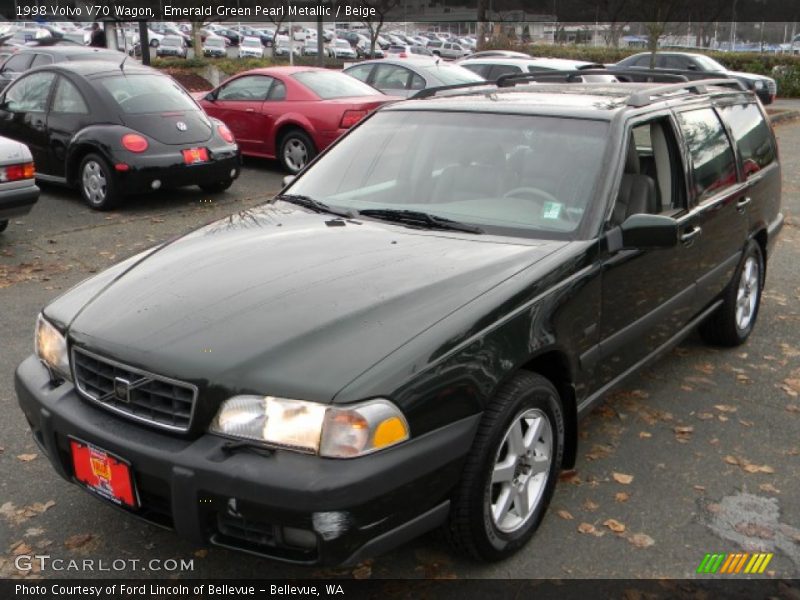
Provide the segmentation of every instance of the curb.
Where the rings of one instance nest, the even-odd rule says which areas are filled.
[[[778,125],[787,122],[795,120],[800,118],[800,110],[788,109],[790,110],[783,110],[779,112],[771,113],[768,109],[768,114],[770,121],[773,125]]]

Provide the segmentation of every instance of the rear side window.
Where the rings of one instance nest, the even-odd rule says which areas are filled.
[[[74,85],[63,77],[60,77],[53,100],[52,108],[52,112],[56,113],[75,114],[88,114],[88,108],[80,93]]]
[[[743,104],[745,105],[727,106],[721,109],[721,114],[730,127],[741,159],[744,175],[748,177],[768,166],[776,160],[776,154],[772,136],[769,128],[761,112],[755,104]]]
[[[6,109],[14,112],[44,112],[46,108],[51,86],[55,75],[49,72],[41,72],[31,74],[16,81],[8,90],[5,96]]]
[[[701,109],[678,113],[678,118],[691,157],[694,186],[694,194],[697,201],[701,202],[737,181],[734,154],[724,129],[716,113],[711,109]]]

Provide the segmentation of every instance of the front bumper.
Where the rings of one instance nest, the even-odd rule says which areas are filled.
[[[115,165],[121,163],[127,165],[127,171],[115,170],[121,188],[125,194],[141,193],[166,188],[211,184],[225,180],[238,178],[241,166],[241,157],[237,146],[229,146],[222,149],[208,149],[210,161],[200,164],[186,165],[180,150],[158,153],[146,153],[139,155],[121,157],[111,160]],[[154,181],[160,181],[160,186],[153,187]]]
[[[29,184],[18,187],[0,189],[0,220],[5,220],[26,214],[30,211],[33,205],[37,202],[40,191],[38,187],[32,182]]]
[[[458,480],[477,427],[479,415],[462,420],[388,450],[353,460],[326,459],[289,451],[261,452],[249,448],[233,452],[223,449],[230,441],[207,433],[195,439],[185,439],[146,428],[81,400],[70,383],[54,386],[42,364],[32,355],[17,367],[15,382],[19,402],[37,443],[62,478],[74,482],[67,436],[74,436],[130,461],[142,507],[128,513],[173,530],[183,538],[199,544],[210,543],[289,562],[311,564],[352,564],[407,541],[443,523],[449,511],[449,493]],[[298,531],[303,531],[304,544],[293,543]]]

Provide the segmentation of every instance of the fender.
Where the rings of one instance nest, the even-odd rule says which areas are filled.
[[[88,151],[96,152],[113,165],[115,153],[121,149],[121,139],[123,135],[130,133],[138,133],[133,130],[122,125],[104,124],[94,124],[77,132],[70,141],[66,153],[66,179],[70,185],[74,184],[81,157]]]

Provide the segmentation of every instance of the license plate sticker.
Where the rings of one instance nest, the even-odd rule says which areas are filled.
[[[91,491],[116,504],[133,508],[138,508],[138,500],[133,480],[130,463],[91,444],[75,439],[70,439],[70,448],[75,478]]]
[[[186,149],[182,151],[185,164],[190,165],[208,162],[209,158],[208,151],[206,148],[192,148],[190,149]]]

